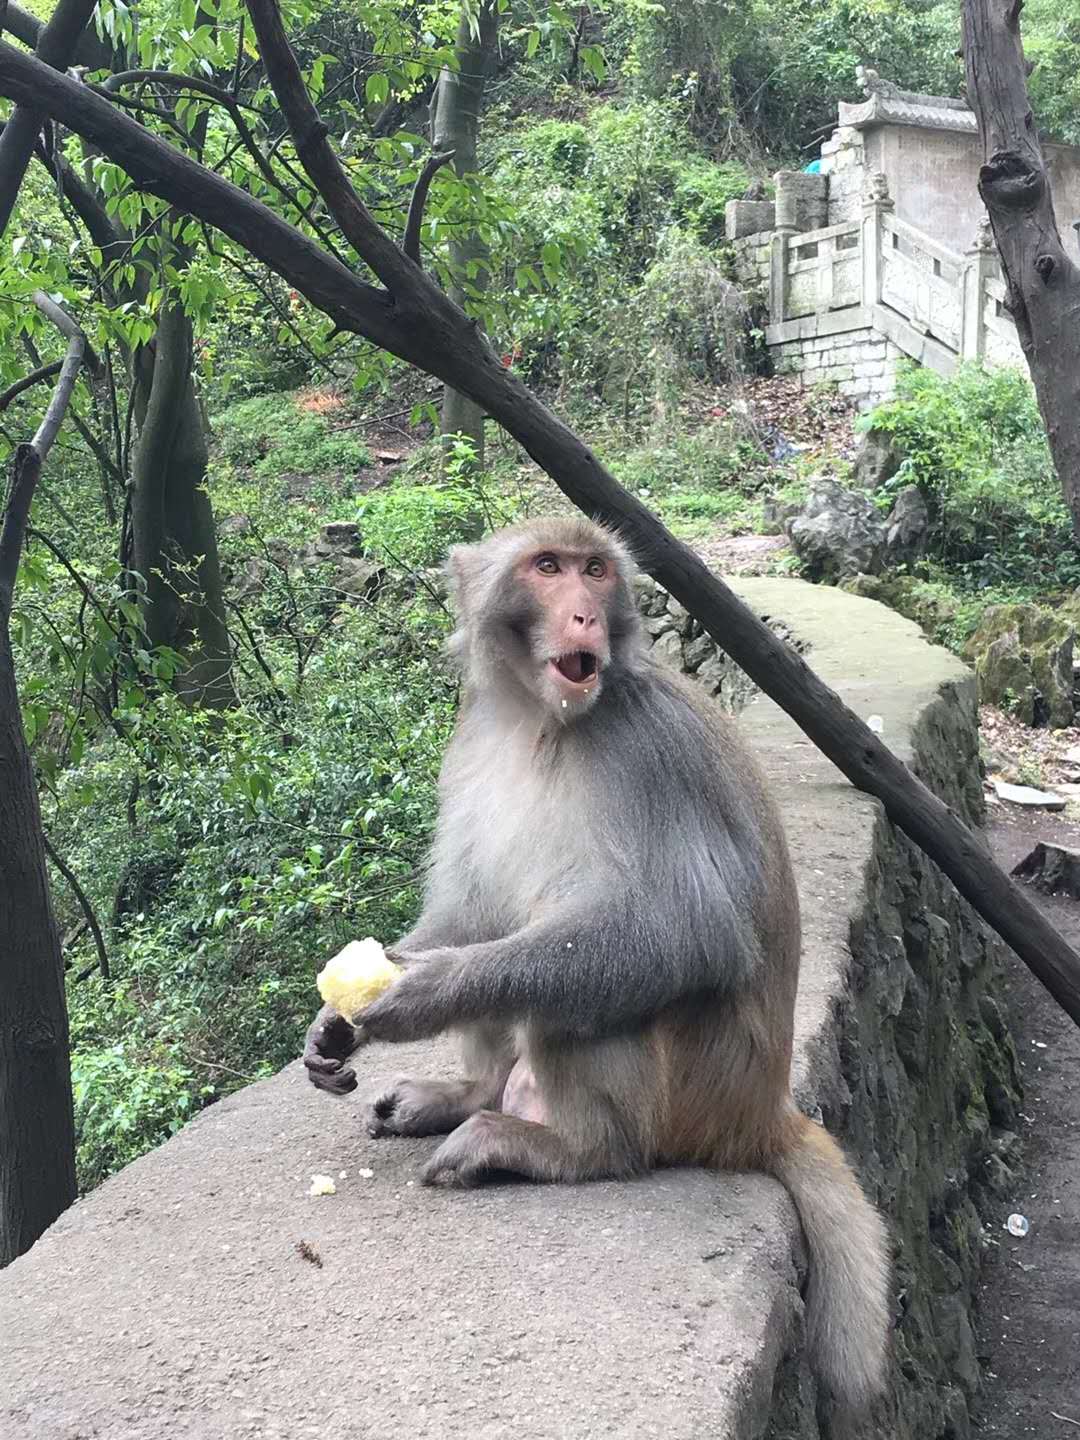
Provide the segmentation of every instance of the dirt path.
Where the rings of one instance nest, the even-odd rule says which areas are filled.
[[[1010,1203],[1002,1206],[999,1246],[985,1272],[978,1342],[987,1377],[976,1420],[978,1434],[1000,1440],[1022,1440],[1033,1435],[1052,1440],[1080,1440],[1080,1032],[1019,961],[1011,957],[1008,990],[1015,1036],[1025,1082],[1026,1170]],[[989,834],[997,860],[1008,870],[1041,839],[1080,847],[1080,827],[1051,815],[1017,812],[1011,808],[994,811]],[[1080,901],[1043,896],[1034,889],[1030,893],[1074,946],[1080,949]],[[1024,1239],[1013,1239],[1002,1227],[1009,1211],[1024,1213],[1032,1227]]]

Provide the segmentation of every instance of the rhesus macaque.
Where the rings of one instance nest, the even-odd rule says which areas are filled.
[[[612,534],[582,518],[529,523],[451,551],[449,565],[459,622],[452,646],[466,678],[463,707],[441,774],[441,801],[423,911],[415,928],[388,952],[406,973],[351,1024],[324,1008],[309,1031],[304,1059],[315,1085],[341,1095],[357,1084],[344,1060],[362,1039],[411,1040],[453,1028],[464,1037],[464,1079],[453,1083],[399,1078],[374,1100],[368,1124],[373,1136],[446,1134],[422,1173],[426,1183],[475,1184],[500,1171],[549,1182],[627,1176],[667,1163],[764,1170],[782,1180],[798,1206],[811,1257],[807,1333],[817,1367],[840,1402],[861,1406],[881,1389],[885,1369],[887,1270],[885,1231],[831,1136],[796,1109],[788,1086],[801,933],[796,888],[778,812],[736,728],[699,689],[651,656],[641,638],[628,552]]]

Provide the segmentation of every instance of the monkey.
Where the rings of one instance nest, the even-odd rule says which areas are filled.
[[[308,1031],[303,1060],[316,1087],[340,1096],[357,1086],[347,1058],[363,1040],[406,1041],[453,1029],[462,1035],[464,1079],[450,1083],[400,1077],[375,1097],[366,1121],[372,1137],[445,1135],[421,1173],[424,1183],[470,1186],[502,1173],[549,1183],[637,1175],[659,1166],[694,1164],[721,1169],[765,1171],[787,1186],[800,1216],[809,1252],[807,1332],[812,1361],[840,1404],[862,1409],[883,1389],[886,1365],[888,1266],[885,1228],[831,1135],[796,1108],[790,1089],[793,1020],[801,944],[797,889],[779,812],[737,727],[698,686],[648,651],[634,602],[632,555],[615,534],[582,517],[525,523],[451,550],[447,567],[458,624],[449,645],[464,678],[462,706],[440,775],[440,801],[422,911],[414,928],[387,952],[405,969],[400,978],[350,1023],[325,1006]]]

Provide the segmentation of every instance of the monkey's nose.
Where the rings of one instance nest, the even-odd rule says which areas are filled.
[[[574,622],[584,628],[589,628],[597,623],[597,617],[591,614],[587,616],[580,613],[574,613],[573,618]]]

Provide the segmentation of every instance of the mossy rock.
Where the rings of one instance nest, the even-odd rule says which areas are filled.
[[[1073,668],[1074,626],[1065,615],[1029,603],[989,607],[964,652],[974,664],[978,678],[980,702],[1008,709],[1027,725],[1048,724],[1056,728],[1071,725],[1074,717]]]

